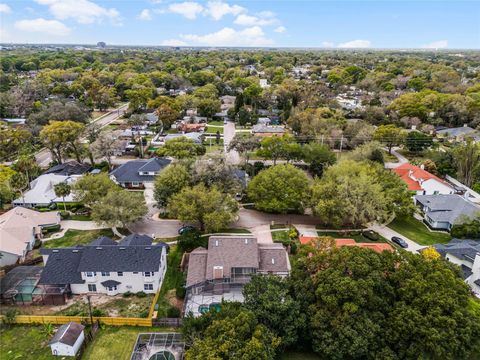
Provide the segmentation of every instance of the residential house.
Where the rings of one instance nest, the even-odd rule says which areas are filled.
[[[424,214],[424,220],[432,229],[445,230],[450,231],[455,224],[460,224],[475,216],[480,216],[480,206],[477,205],[467,200],[463,197],[459,195],[418,195],[414,197],[416,205],[420,207]]]
[[[60,326],[54,336],[49,343],[53,355],[58,356],[76,356],[85,339],[84,332],[85,326],[78,323],[72,322],[68,323]]]
[[[191,123],[181,122],[178,126],[177,124],[177,129],[185,133],[194,132],[202,132],[205,130],[206,124],[204,123]]]
[[[74,202],[73,194],[70,194],[64,198],[55,196],[54,185],[64,182],[72,186],[82,175],[69,175],[67,176],[50,173],[41,175],[30,183],[30,190],[26,191],[20,198],[15,199],[12,203],[15,206],[21,206],[30,208],[39,207],[48,207],[55,204],[66,202]]]
[[[446,259],[455,264],[461,267],[465,281],[472,289],[476,296],[480,297],[480,240],[453,239],[447,244],[438,244],[434,245],[435,249]]]
[[[194,250],[189,254],[186,287],[187,292],[185,304],[185,314],[191,313],[195,316],[199,316],[210,308],[218,306],[223,300],[238,301],[243,301],[242,289],[244,285],[250,281],[252,274],[273,274],[283,277],[289,276],[290,265],[287,253],[281,244],[277,243],[267,244],[259,244],[256,238],[249,236],[210,236],[207,249],[200,247]]]
[[[69,161],[64,163],[56,165],[47,170],[44,174],[53,174],[65,176],[82,175],[90,171],[92,167],[87,164],[79,163],[76,161]]]
[[[252,133],[257,136],[265,137],[276,136],[281,136],[287,132],[283,126],[266,126],[261,124],[257,124],[252,127]]]
[[[418,167],[409,163],[405,163],[392,170],[407,184],[409,190],[415,191],[417,195],[434,195],[441,194],[446,195],[455,193],[454,187],[438,177],[428,172],[423,167]]]
[[[474,129],[470,127],[466,124],[462,127],[452,128],[443,128],[439,130],[436,130],[437,137],[446,139],[450,141],[463,141],[467,138],[471,137],[475,141],[480,141],[480,132],[478,132]]]
[[[156,175],[157,175],[172,162],[171,160],[164,158],[155,158],[143,160],[135,160],[129,161],[110,172],[110,178],[122,187],[130,189],[144,189],[146,184],[152,184]]]
[[[58,212],[39,212],[21,207],[16,207],[1,215],[0,216],[0,267],[13,264],[24,261],[27,252],[33,249],[36,239],[42,237],[42,228],[49,226],[60,224],[60,217]]]
[[[386,243],[363,243],[357,242],[353,239],[348,238],[344,239],[339,238],[335,240],[335,244],[337,248],[344,247],[344,246],[355,247],[367,248],[372,250],[378,253],[385,251],[389,251],[393,252],[394,248],[390,244]],[[305,245],[310,243],[313,239],[319,239],[315,236],[300,236],[299,240],[301,244]]]
[[[155,293],[161,286],[167,266],[166,260],[168,245],[161,243],[157,245],[152,244],[153,239],[145,235],[131,234],[119,242],[117,242],[107,237],[101,237],[93,241],[89,245],[56,249],[42,248],[41,252],[45,266],[39,281],[39,285],[67,285],[73,294],[98,293],[113,295],[129,292],[138,292]]]
[[[271,87],[270,86],[268,83],[268,80],[266,79],[260,79],[259,82],[260,87],[264,89],[267,88]]]
[[[223,111],[227,111],[235,106],[235,101],[236,97],[234,96],[227,95],[220,97],[221,103],[221,110]]]

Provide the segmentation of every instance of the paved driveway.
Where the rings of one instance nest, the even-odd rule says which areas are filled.
[[[150,217],[154,215],[158,210],[155,206],[156,202],[154,198],[154,184],[152,183],[146,183],[145,186],[144,194],[145,200],[148,210],[148,215],[146,216]]]
[[[422,249],[426,247],[421,245],[411,240],[391,229],[385,226],[376,224],[368,228],[378,233],[389,240],[394,236],[404,239],[407,243],[409,247],[404,250],[406,250],[413,253],[417,253]]]
[[[235,135],[235,124],[232,122],[227,122],[224,127],[224,151],[226,155],[226,159],[229,164],[235,165],[240,163],[241,161],[240,156],[238,152],[234,150],[230,151],[227,151],[228,147],[229,144]]]
[[[262,225],[269,225],[273,222],[277,224],[296,224],[315,225],[320,223],[320,219],[317,217],[307,215],[289,214],[270,214],[250,209],[240,209],[239,214],[239,219],[231,226],[237,228],[251,228]]]

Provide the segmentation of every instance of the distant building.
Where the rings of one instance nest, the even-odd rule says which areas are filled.
[[[451,141],[463,141],[469,137],[476,141],[480,141],[480,132],[477,132],[474,128],[469,127],[465,124],[463,127],[449,128],[441,129],[436,131],[437,137],[441,138],[445,138]]]
[[[451,194],[453,195],[419,195],[415,196],[415,202],[420,207],[424,214],[424,220],[434,229],[450,231],[454,225],[463,223],[465,219],[469,219],[480,214],[480,206],[474,204],[459,195]]]
[[[97,47],[101,48],[105,48],[106,47],[106,43],[102,41],[98,42],[97,43]]]
[[[65,176],[78,175],[82,175],[88,172],[91,168],[91,166],[87,164],[79,163],[76,161],[69,161],[62,164],[56,165],[47,170],[44,174],[53,174]]]
[[[399,166],[393,170],[407,185],[410,191],[415,191],[417,195],[455,194],[455,189],[445,181],[428,172],[421,167],[418,167],[409,163],[406,163]]]
[[[129,161],[110,172],[110,178],[124,188],[135,189],[143,189],[147,183],[153,183],[154,177],[158,174],[171,163],[171,160],[164,158],[153,158],[146,160],[135,160]]]
[[[252,133],[257,136],[267,137],[272,136],[279,136],[284,135],[286,131],[284,127],[282,126],[270,126],[259,124],[252,126]]]

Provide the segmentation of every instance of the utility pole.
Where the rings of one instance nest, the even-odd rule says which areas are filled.
[[[88,304],[89,310],[90,322],[93,327],[93,322],[92,311],[91,306],[90,295],[87,295]]]

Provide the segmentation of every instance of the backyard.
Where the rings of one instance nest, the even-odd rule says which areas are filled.
[[[78,245],[84,245],[88,243],[101,236],[114,237],[113,233],[111,229],[91,230],[76,230],[70,229],[65,232],[64,236],[57,239],[51,240],[46,241],[42,243],[42,247],[47,248],[68,247]]]
[[[43,326],[24,326],[16,325],[8,326],[2,325],[0,328],[0,356],[2,360],[26,359],[45,360],[51,360],[59,358],[52,355],[48,343],[52,337],[45,330]]]
[[[341,238],[339,239],[344,239],[346,238],[355,240],[356,242],[365,243],[386,243],[387,241],[388,240],[378,234],[379,238],[378,240],[372,240],[363,235],[362,233],[358,231],[344,232],[329,232],[319,231],[317,232],[318,236],[328,236],[332,237],[336,239]]]
[[[406,237],[411,240],[412,240],[421,245],[431,245],[439,243],[445,243],[450,242],[451,238],[450,234],[442,232],[435,232],[431,231],[420,221],[412,217],[396,217],[388,226],[388,227]]]
[[[82,358],[84,360],[129,360],[139,333],[157,332],[164,331],[173,331],[172,329],[149,327],[132,327],[124,326],[122,327],[103,327],[97,334],[93,342],[89,344]]]

